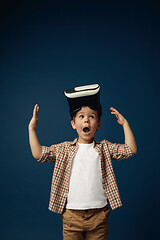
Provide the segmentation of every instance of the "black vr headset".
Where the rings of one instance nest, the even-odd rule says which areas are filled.
[[[102,108],[100,102],[100,87],[98,84],[94,84],[92,85],[88,85],[72,88],[65,91],[64,92],[65,95],[67,99],[69,105],[69,109],[71,117],[73,117],[74,116],[76,112],[80,110],[82,106],[86,106],[90,107],[90,108],[98,111],[99,113],[99,117],[101,117],[102,113]]]

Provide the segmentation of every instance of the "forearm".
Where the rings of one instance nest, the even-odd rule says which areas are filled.
[[[132,131],[130,127],[128,122],[126,121],[123,126],[125,138],[125,143],[130,146],[130,147],[135,154],[137,151],[137,147],[135,139]]]
[[[42,147],[39,142],[35,129],[36,128],[29,128],[31,127],[28,128],[29,132],[29,141],[33,157],[36,159],[40,159],[42,155]]]

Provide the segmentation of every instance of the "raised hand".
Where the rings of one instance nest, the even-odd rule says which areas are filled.
[[[37,125],[38,121],[38,114],[39,108],[38,104],[36,104],[33,111],[33,115],[31,120],[29,124],[29,128],[31,128],[35,129]]]
[[[116,116],[117,120],[118,123],[123,126],[124,124],[129,123],[127,121],[115,108],[111,107],[110,110],[111,110],[111,114],[114,114]]]

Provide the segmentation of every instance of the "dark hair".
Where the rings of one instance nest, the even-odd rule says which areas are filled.
[[[102,115],[102,106],[100,105],[99,109],[96,109],[90,106],[88,106],[89,108],[97,111],[98,113],[98,120],[99,122]],[[82,106],[74,111],[74,112],[71,113],[71,119],[74,120],[72,119],[76,116],[77,112],[81,110],[83,106],[84,107],[88,105],[84,105]]]

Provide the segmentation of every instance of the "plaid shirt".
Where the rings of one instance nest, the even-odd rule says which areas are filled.
[[[49,210],[50,210],[56,213],[62,213],[65,206],[69,190],[69,184],[71,168],[72,161],[78,150],[77,143],[78,139],[76,139],[72,142],[65,142],[58,144],[53,145],[49,147],[42,146],[42,157],[37,161],[42,162],[55,162],[55,165],[52,180],[50,198],[49,206]],[[122,206],[122,204],[117,184],[112,164],[111,159],[120,160],[128,158],[134,155],[134,154],[130,147],[126,144],[120,144],[112,143],[106,140],[98,142],[94,139],[94,143],[95,143],[94,147],[100,155],[102,176],[103,185],[106,195],[111,207],[113,210],[118,207]]]

